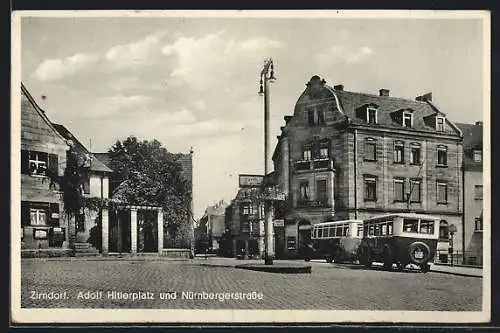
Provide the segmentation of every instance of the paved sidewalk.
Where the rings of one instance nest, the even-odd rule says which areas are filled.
[[[481,268],[468,267],[460,266],[454,266],[446,265],[434,264],[430,267],[432,272],[436,272],[455,275],[473,277],[483,277],[483,269]]]

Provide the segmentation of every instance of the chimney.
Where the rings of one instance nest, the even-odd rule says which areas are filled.
[[[483,122],[482,121],[478,121],[474,124],[477,126],[483,126]]]
[[[292,116],[284,116],[285,123],[288,124],[288,123],[292,118]]]
[[[387,89],[380,89],[379,92],[379,96],[389,97],[387,96],[389,96],[389,92],[391,92]]]
[[[432,93],[430,92],[428,93],[427,93],[423,95],[416,97],[415,100],[418,101],[424,102],[427,101],[432,101]]]
[[[340,84],[339,85],[335,85],[333,88],[335,89],[333,90],[343,91],[344,89],[344,85]]]

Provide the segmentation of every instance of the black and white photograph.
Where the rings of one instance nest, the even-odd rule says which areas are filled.
[[[490,320],[491,286],[490,143],[490,14],[486,11],[332,11],[215,10],[125,11],[18,11],[12,13],[11,206],[11,320],[16,323],[312,323],[316,322],[485,323]]]

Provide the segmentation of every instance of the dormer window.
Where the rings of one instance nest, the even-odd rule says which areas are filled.
[[[445,124],[444,117],[436,117],[436,130],[440,132],[444,132],[445,128]]]
[[[366,113],[366,120],[368,124],[377,124],[377,109],[370,107],[368,107]]]
[[[311,108],[307,109],[307,120],[309,125],[324,125],[325,123],[325,112],[323,108]]]
[[[402,124],[403,127],[407,127],[409,128],[413,127],[413,115],[412,113],[408,111],[404,111],[403,113]]]

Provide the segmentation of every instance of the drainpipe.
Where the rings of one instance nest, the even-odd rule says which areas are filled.
[[[357,148],[356,150],[357,144],[357,129],[354,129],[354,151],[353,149],[354,157],[354,203],[355,215],[355,219],[359,218],[358,217],[357,195]]]

